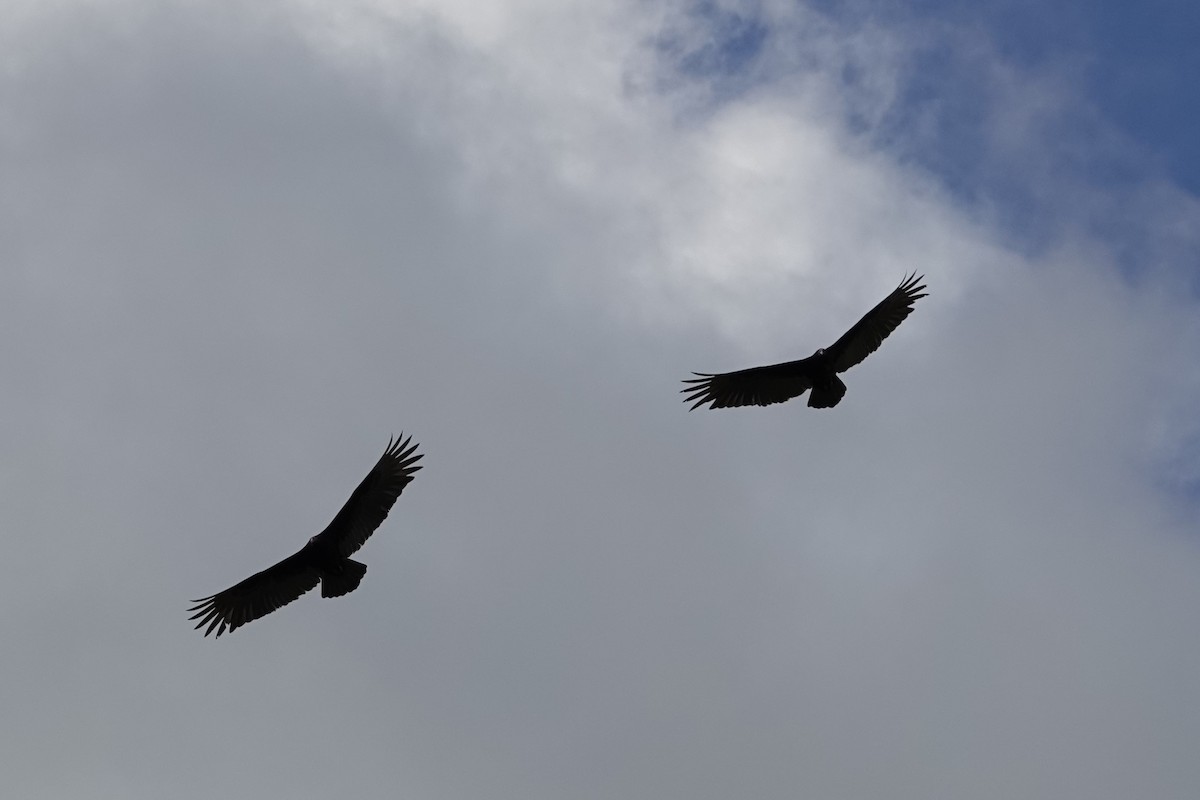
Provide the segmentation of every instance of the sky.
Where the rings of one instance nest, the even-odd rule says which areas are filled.
[[[1188,3],[1067,3],[683,2],[260,0],[245,3],[21,1],[0,5],[0,513],[8,570],[0,589],[0,782],[13,798],[515,798],[1194,798],[1200,790],[1200,635],[1200,364],[1200,172],[1191,102],[1198,18]],[[358,591],[331,601],[312,594],[217,641],[191,629],[186,607],[287,556],[325,526],[397,432],[420,442],[425,466],[358,557],[370,567]],[[847,373],[840,406],[687,411],[678,390],[691,371],[718,372],[803,357],[828,344],[912,271],[925,274],[930,293],[877,353]]]

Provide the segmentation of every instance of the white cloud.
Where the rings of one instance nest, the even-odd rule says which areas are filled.
[[[1188,743],[1196,741],[1200,648],[1187,633],[1200,590],[1193,510],[1164,489],[1163,469],[1195,475],[1179,437],[1195,437],[1194,301],[1177,287],[1194,247],[1195,200],[1160,182],[1094,199],[1138,218],[1129,237],[1162,230],[1152,269],[1124,279],[1126,229],[1094,232],[1066,208],[1045,245],[1022,249],[984,213],[855,126],[882,124],[912,32],[838,27],[809,12],[766,7],[768,64],[747,92],[717,99],[665,62],[656,40],[711,35],[675,5],[278,4],[213,12],[195,5],[22,13],[3,79],[0,221],[0,364],[6,376],[3,527],[12,533],[0,626],[8,647],[6,774],[14,793],[105,796],[724,797],[1192,797],[1200,781]],[[218,589],[300,546],[336,510],[390,433],[403,427],[425,446],[428,465],[363,553],[371,569],[359,592],[335,603],[308,598],[215,644],[184,626],[186,600]],[[847,399],[831,413],[802,406],[687,414],[676,389],[689,370],[717,370],[806,355],[837,335],[913,269],[926,273],[932,294],[874,356],[847,376]],[[1016,148],[1049,149],[1036,125],[1012,125]]]

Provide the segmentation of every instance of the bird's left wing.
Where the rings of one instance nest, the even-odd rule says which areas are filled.
[[[924,278],[915,274],[906,278],[896,289],[864,316],[848,331],[825,351],[831,359],[836,372],[843,372],[856,365],[877,349],[885,338],[911,313],[915,301],[928,295],[922,293],[926,285],[918,285]]]
[[[319,573],[309,562],[303,549],[286,559],[215,595],[195,601],[197,604],[188,610],[195,613],[189,619],[197,620],[196,629],[206,626],[205,637],[215,631],[218,639],[227,629],[231,632],[242,625],[266,615],[293,601],[316,586],[319,580]]]
[[[340,554],[347,557],[359,549],[384,520],[404,488],[413,480],[414,473],[423,467],[416,464],[424,455],[415,453],[418,445],[410,445],[411,437],[405,439],[390,440],[387,449],[375,466],[354,491],[349,499],[320,537],[333,537]]]
[[[694,403],[689,410],[693,410],[709,402],[711,409],[752,405],[765,406],[786,401],[798,396],[813,386],[808,368],[809,358],[796,361],[720,374],[693,373],[697,378],[684,380],[686,387],[680,391],[685,394],[684,403]]]

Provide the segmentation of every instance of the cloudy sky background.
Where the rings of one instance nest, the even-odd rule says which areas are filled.
[[[0,467],[6,574],[0,585],[0,780],[11,797],[752,798],[1194,798],[1200,790],[1200,415],[1200,164],[1194,96],[1196,13],[1187,2],[1142,5],[1001,3],[565,2],[61,2],[7,2],[0,11]],[[311,596],[218,642],[191,630],[185,607],[286,556],[323,527],[400,429],[421,441],[427,464],[362,554],[370,569],[359,591],[333,602]],[[845,376],[849,393],[833,412],[786,406],[688,414],[677,390],[686,375],[801,357],[830,342],[913,269],[926,274],[931,293],[877,354]]]

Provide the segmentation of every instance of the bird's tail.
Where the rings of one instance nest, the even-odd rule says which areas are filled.
[[[826,381],[822,381],[812,388],[807,405],[814,408],[829,408],[837,405],[846,392],[846,385],[835,373]]]
[[[321,591],[322,597],[337,597],[349,593],[358,587],[367,569],[366,565],[350,559],[344,559],[340,564],[340,569],[336,572],[329,572],[322,574],[321,583]]]

